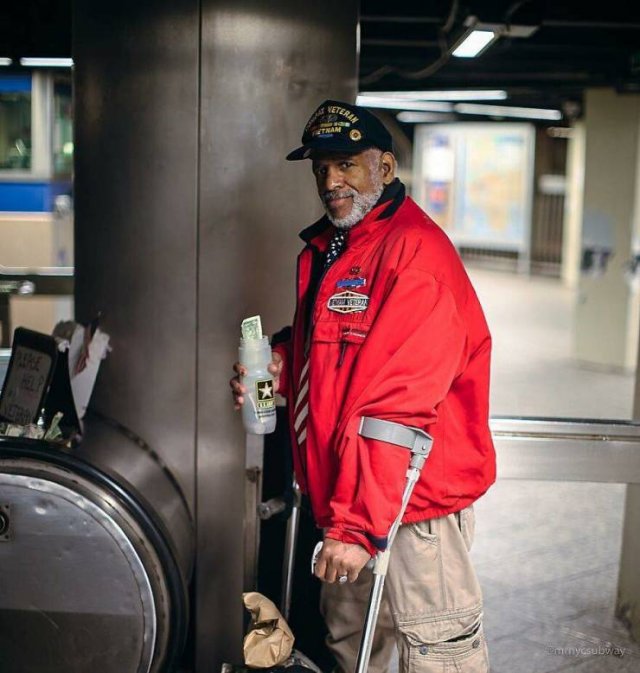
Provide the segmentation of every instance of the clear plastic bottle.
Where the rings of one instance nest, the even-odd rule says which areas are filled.
[[[247,375],[239,378],[246,391],[242,408],[242,418],[246,433],[259,435],[271,433],[275,430],[276,420],[275,395],[273,377],[267,368],[272,360],[272,354],[267,335],[259,339],[240,339],[239,361],[247,370]]]

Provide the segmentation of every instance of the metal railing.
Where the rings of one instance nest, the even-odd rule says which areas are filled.
[[[74,291],[74,267],[43,267],[37,268],[7,267],[0,265],[0,323],[2,323],[2,337],[0,341],[0,348],[8,348],[11,342],[12,328],[10,305],[10,299],[12,295],[23,296],[71,296]]]
[[[581,481],[615,483],[640,483],[640,422],[616,420],[518,417],[493,417],[490,422],[498,459],[498,478],[565,481]]]

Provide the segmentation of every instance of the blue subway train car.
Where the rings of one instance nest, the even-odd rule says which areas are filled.
[[[22,67],[0,72],[0,280],[7,280],[16,269],[42,270],[73,266],[72,171],[73,163],[73,131],[71,73],[68,69],[38,68],[29,69]],[[72,297],[39,296],[38,290],[31,294],[11,291],[12,285],[7,282],[2,285],[4,297],[0,297],[7,306],[2,315],[10,315],[10,320],[1,320],[3,333],[2,344],[6,345],[10,337],[5,332],[18,324],[49,333],[56,321],[72,317]]]

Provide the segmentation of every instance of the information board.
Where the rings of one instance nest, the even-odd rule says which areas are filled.
[[[447,233],[456,245],[485,249],[515,251],[526,256],[529,252],[533,190],[533,171],[535,131],[533,125],[517,123],[465,123],[454,124],[427,124],[417,127],[415,135],[413,189],[414,198]]]

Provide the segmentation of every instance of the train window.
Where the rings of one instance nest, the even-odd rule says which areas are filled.
[[[56,81],[54,87],[54,111],[53,134],[53,166],[55,175],[70,175],[72,171],[73,157],[73,130],[71,84],[69,81]]]
[[[30,170],[31,166],[31,78],[22,76],[9,76],[0,79],[0,170],[21,171]]]

